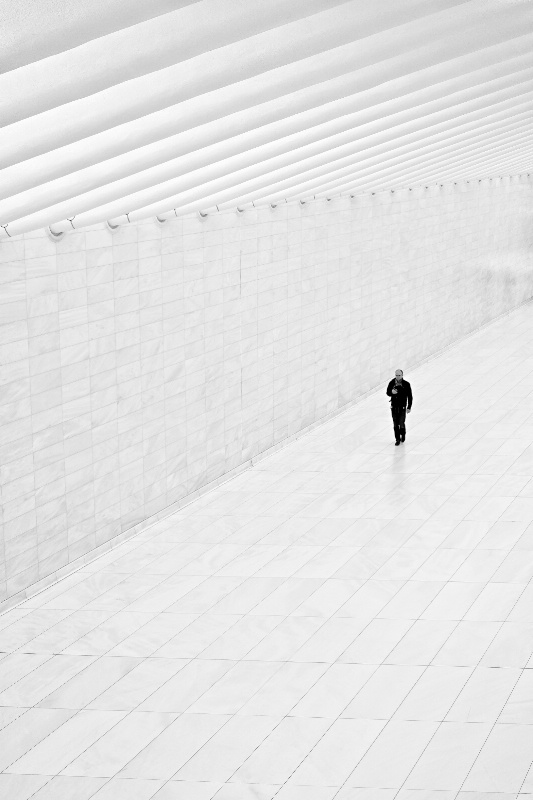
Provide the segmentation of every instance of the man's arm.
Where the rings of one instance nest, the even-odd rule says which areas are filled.
[[[407,397],[408,403],[407,407],[408,411],[410,411],[412,407],[413,397],[411,388],[410,384],[408,384],[407,389]]]
[[[388,385],[386,391],[387,396],[391,397],[393,384],[394,384],[394,380],[391,380]]]

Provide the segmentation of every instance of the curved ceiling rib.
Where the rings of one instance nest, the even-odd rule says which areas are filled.
[[[528,0],[381,0],[377,5],[364,0],[182,0],[155,0],[150,11],[137,0],[109,0],[113,15],[97,0],[90,9],[68,0],[54,0],[72,12],[70,22],[56,22],[45,13],[53,0],[36,0],[23,19],[15,8],[8,18],[4,73],[0,75],[0,231],[11,236],[51,224],[56,231],[110,220],[141,219],[172,210],[179,215],[207,208],[346,192],[363,192],[473,176],[499,175],[512,167],[527,171],[533,166],[533,145],[529,131],[533,105],[533,3]],[[22,45],[20,29],[36,42],[34,50]]]
[[[69,48],[74,48],[89,41],[167,13],[201,0],[150,0],[150,4],[142,0],[91,0],[91,3],[74,3],[70,0],[44,0],[32,4],[31,14],[26,3],[14,3],[10,0],[0,0],[0,13],[3,24],[2,30],[3,38],[0,56],[0,74],[43,59],[64,51],[66,41]]]
[[[397,113],[369,125],[362,125],[358,131],[349,129],[339,136],[322,136],[310,145],[302,146],[300,140],[291,148],[291,136],[280,157],[272,154],[282,143],[275,143],[268,149],[260,148],[235,156],[194,169],[194,163],[188,163],[193,170],[173,179],[99,207],[88,201],[84,204],[94,210],[78,213],[76,227],[94,223],[99,218],[113,217],[121,210],[123,201],[127,204],[130,219],[139,219],[164,210],[182,205],[183,195],[189,203],[193,197],[200,200],[207,190],[210,201],[216,196],[207,188],[216,186],[217,191],[222,192],[236,184],[247,183],[262,189],[270,182],[273,175],[279,180],[285,172],[290,177],[308,173],[317,165],[322,174],[331,171],[340,159],[360,160],[374,148],[379,147],[379,155],[385,155],[392,149],[390,128],[394,128],[394,145],[398,146],[405,137],[414,138],[417,149],[437,124],[446,132],[456,125],[468,120],[468,116],[476,113],[477,106],[472,102],[452,105],[449,97],[429,104],[428,114],[422,115],[420,109],[413,119]],[[477,114],[477,118],[482,120],[488,117],[494,106],[496,111],[503,102],[506,114],[515,104],[521,102],[530,82],[524,81],[516,86],[490,93],[489,99],[483,98],[482,114]],[[75,202],[70,201],[33,216],[33,224],[51,218],[58,219],[67,207],[77,209]]]
[[[107,160],[112,180],[137,169],[159,163],[168,158],[167,148],[177,147],[174,156],[183,155],[196,149],[289,117],[298,109],[305,111],[356,94],[360,110],[411,92],[487,68],[500,74],[513,70],[515,59],[529,67],[533,45],[533,36],[528,34],[436,64],[433,48],[425,46],[392,63],[390,59],[358,72],[356,83],[350,68],[352,51],[349,46],[335,51],[335,60],[328,53],[324,54],[342,73],[338,78],[329,78],[331,67],[322,56],[297,62],[290,73],[287,68],[272,71],[221,90],[208,93],[160,112],[144,116],[133,126],[125,124],[23,161],[0,171],[0,196],[4,197],[95,165],[97,170]],[[126,162],[125,173],[120,174],[121,155]],[[230,102],[236,111],[228,112]],[[8,142],[4,141],[4,159]],[[158,155],[159,147],[162,151],[160,161]]]
[[[386,163],[398,161],[405,164],[406,158],[413,152],[419,155],[423,149],[427,149],[431,152],[440,137],[435,137],[435,141],[424,148],[420,148],[420,140],[406,146],[398,146],[391,150],[386,147],[379,148],[376,155],[371,155],[364,159],[342,159],[336,163],[347,162],[346,166],[337,166],[333,164],[330,170],[316,170],[314,178],[309,171],[305,180],[288,181],[282,182],[277,187],[271,187],[268,194],[254,192],[237,198],[239,205],[243,203],[254,203],[277,202],[283,198],[302,197],[319,194],[325,186],[325,191],[333,190],[337,192],[341,191],[354,180],[353,176],[364,178],[368,175],[373,179],[378,177],[379,168]],[[513,118],[507,128],[511,128],[511,135],[514,135],[516,123],[520,122],[527,127],[531,122],[532,115],[529,109]],[[462,141],[469,141],[469,131],[462,135]],[[220,208],[229,207],[232,203],[222,203],[218,204]],[[499,126],[499,121],[491,126]],[[502,132],[506,133],[505,126]]]
[[[357,9],[365,0],[352,0],[346,4],[345,15],[333,20],[324,29],[322,15],[319,24],[315,23],[312,35],[306,30],[298,35],[300,25],[295,23],[207,53],[179,64],[53,109],[9,126],[0,141],[6,165],[28,157],[36,154],[121,124],[134,121],[149,113],[212,91],[228,87],[252,76],[263,75],[268,84],[271,71],[286,65],[285,80],[294,80],[293,65],[308,60],[303,69],[307,73],[312,60],[322,55],[322,63],[314,70],[315,80],[321,80],[325,62],[332,60],[332,69],[351,73],[356,80],[360,70],[395,57],[381,83],[394,76],[398,63],[409,58],[419,47],[426,48],[432,63],[505,41],[533,31],[524,24],[524,8],[513,6],[502,13],[501,4],[494,0],[490,4],[497,7],[491,16],[491,25],[479,26],[486,14],[480,15],[479,5],[485,6],[489,0],[468,0],[448,11],[431,13],[433,1],[426,0],[427,16],[410,23],[391,28],[363,39],[358,38]],[[389,20],[394,10],[405,3],[394,0],[383,0],[388,12],[375,12]],[[233,110],[232,99],[226,113]],[[250,0],[255,6],[262,0]]]
[[[336,28],[339,17],[344,16],[344,0],[271,0],[267,3],[251,4],[244,0],[203,0],[202,10],[191,5],[91,41],[75,49],[71,49],[0,76],[0,96],[12,98],[4,111],[6,122],[11,123],[102,91],[112,86],[129,81],[194,58],[211,50],[217,50],[265,32],[297,21],[300,28],[314,29],[319,24]],[[409,5],[420,4],[420,0],[410,0]],[[318,13],[329,9],[337,13]]]
[[[362,38],[359,20],[361,9],[368,5],[367,0],[349,0],[339,9],[315,15],[207,52],[183,62],[116,85],[110,88],[34,115],[39,121],[38,136],[31,118],[19,120],[11,126],[13,137],[1,144],[7,147],[15,146],[14,164],[21,149],[34,150],[32,154],[56,147],[126,122],[131,122],[149,113],[270,71],[351,44],[349,69],[353,70],[389,57],[391,51],[407,53],[418,45],[435,27],[461,31],[461,22],[447,19],[446,12],[431,13],[435,6],[456,5],[458,0],[416,0],[428,14],[420,20]],[[11,113],[9,98],[14,99],[14,92],[9,93],[1,85],[0,113],[7,122]],[[385,25],[396,24],[394,9],[413,4],[413,0],[406,0],[395,4],[386,0],[391,10],[385,17]],[[260,0],[247,0],[250,8],[261,6]],[[523,32],[516,24],[516,36]],[[494,41],[502,41],[499,33]],[[382,14],[375,14],[379,21]],[[238,0],[229,0],[229,5]]]
[[[0,218],[7,222],[70,199],[73,214],[150,187],[169,179],[237,155],[241,155],[240,162],[246,162],[246,151],[252,164],[264,158],[261,152],[275,151],[280,154],[335,135],[347,134],[348,140],[360,137],[360,130],[371,120],[380,121],[382,128],[393,115],[397,121],[401,109],[407,119],[431,113],[433,106],[449,107],[470,99],[474,105],[480,98],[501,88],[512,92],[517,84],[522,87],[533,78],[533,68],[519,69],[529,63],[529,59],[519,57],[497,65],[412,92],[406,96],[399,95],[397,88],[394,97],[385,106],[382,101],[361,112],[361,94],[356,94],[314,108],[310,111],[297,113],[277,123],[267,123],[244,134],[226,137],[223,141],[203,147],[201,132],[197,129],[171,138],[157,148],[151,146],[148,153],[134,152],[131,157],[104,161],[96,167],[74,173],[11,196],[7,201],[0,201]],[[157,166],[142,170],[142,162],[153,164],[157,157]],[[186,153],[173,158],[165,158],[180,150]],[[81,195],[88,192],[84,205]],[[298,108],[296,96],[292,108]]]

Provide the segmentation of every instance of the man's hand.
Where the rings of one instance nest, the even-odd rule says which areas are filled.
[[[392,390],[392,394],[396,395],[397,393],[397,391],[394,387]]]
[[[411,411],[411,410],[409,407],[407,410],[407,413],[410,413]]]

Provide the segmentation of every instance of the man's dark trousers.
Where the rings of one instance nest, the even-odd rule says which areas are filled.
[[[405,440],[406,430],[405,426],[406,414],[406,408],[397,407],[391,406],[391,412],[393,421],[395,438],[398,443],[401,439],[402,436]]]

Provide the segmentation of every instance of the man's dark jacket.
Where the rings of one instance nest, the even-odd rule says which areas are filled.
[[[412,392],[410,384],[408,381],[404,380],[398,385],[394,379],[389,382],[386,393],[391,399],[391,408],[403,409],[406,408],[411,409],[413,400]],[[393,396],[392,391],[393,387],[397,389],[397,394]]]

